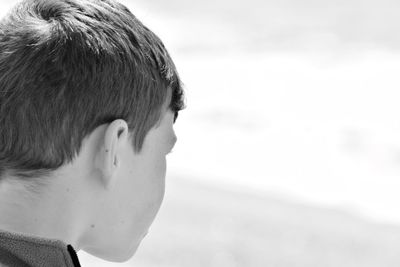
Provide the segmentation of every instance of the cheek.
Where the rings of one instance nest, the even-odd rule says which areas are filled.
[[[160,171],[163,175],[165,179],[165,177],[167,168],[167,164],[166,159],[164,156],[161,161],[161,171]]]
[[[165,181],[167,166],[166,159],[164,156],[159,162],[157,177],[157,181],[155,181],[157,184],[158,189],[160,190],[159,194],[162,195],[161,198],[161,202],[164,195],[165,187]]]
[[[158,157],[156,158],[158,159],[154,160],[153,164],[153,176],[156,181],[154,182],[156,182],[161,179],[162,180],[165,178],[167,166],[166,159],[167,158],[163,155]]]
[[[157,166],[156,174],[154,175],[154,179],[156,179],[152,182],[154,183],[154,187],[156,194],[155,198],[156,196],[155,204],[158,210],[158,208],[163,200],[165,191],[165,181],[167,166],[166,159],[164,155],[163,157],[159,159]]]

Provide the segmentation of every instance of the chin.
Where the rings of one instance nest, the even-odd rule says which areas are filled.
[[[135,254],[140,244],[140,242],[136,242],[138,243],[133,243],[130,247],[120,248],[111,249],[103,250],[91,248],[88,248],[82,249],[86,252],[94,256],[110,262],[116,262],[120,263],[125,262],[131,259]]]

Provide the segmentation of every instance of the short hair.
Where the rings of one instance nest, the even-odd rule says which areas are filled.
[[[146,135],[160,120],[162,108],[170,98],[169,108],[175,113],[175,120],[179,111],[184,108],[184,95],[181,82],[175,66],[161,40],[145,26],[123,5],[112,0],[26,0],[17,4],[0,22],[0,176],[9,175],[22,179],[49,176],[55,170],[67,163],[72,162],[75,156],[79,154],[83,139],[97,127],[117,119],[123,119],[127,121],[133,148],[136,152],[140,152]]]

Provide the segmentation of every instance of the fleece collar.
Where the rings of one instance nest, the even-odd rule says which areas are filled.
[[[81,267],[76,253],[73,247],[60,240],[44,238],[20,233],[5,231],[0,229],[0,266],[9,266],[50,267]]]

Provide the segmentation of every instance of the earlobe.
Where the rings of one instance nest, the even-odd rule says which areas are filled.
[[[102,147],[103,151],[99,151],[102,159],[99,166],[102,171],[103,181],[105,188],[111,188],[115,182],[116,177],[115,176],[116,171],[119,166],[119,162],[118,157],[121,156],[117,154],[118,146],[121,140],[127,136],[128,132],[128,127],[126,122],[122,119],[118,119],[110,123],[105,132],[104,139],[104,146]]]

